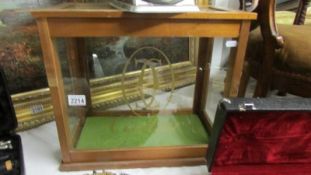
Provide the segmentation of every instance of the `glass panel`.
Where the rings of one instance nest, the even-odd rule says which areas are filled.
[[[156,111],[168,109],[187,108],[191,110],[193,91],[193,87],[186,89],[178,89],[181,87],[194,84],[195,74],[195,67],[189,59],[189,43],[188,39],[177,38],[173,39],[167,38],[153,38],[145,39],[122,37],[124,38],[111,38],[112,42],[106,39],[97,39],[89,40],[89,50],[92,55],[94,78],[102,74],[102,78],[97,78],[92,80],[92,85],[94,81],[97,87],[92,91],[94,111],[112,110],[115,111],[125,110],[126,111],[130,110],[133,115],[136,110],[156,110]],[[174,103],[174,98],[178,98],[178,94],[185,97],[185,101],[182,102],[177,99]]]
[[[58,52],[58,55],[61,68],[63,82],[64,86],[65,100],[66,100],[68,116],[69,129],[73,138],[73,143],[76,143],[76,138],[79,137],[79,133],[84,122],[85,117],[90,105],[89,81],[84,71],[87,71],[87,65],[83,65],[84,61],[83,60],[87,61],[87,57],[80,59],[79,53],[81,53],[78,47],[78,40],[74,39],[55,39],[54,43]]]
[[[66,90],[66,98],[70,95],[84,95],[88,105],[92,106],[89,111],[85,106],[73,106],[68,104],[68,114],[73,134],[76,149],[107,149],[160,146],[171,146],[207,144],[207,133],[198,116],[192,112],[194,89],[196,74],[195,60],[191,53],[190,38],[143,38],[115,37],[113,38],[89,38],[85,39],[86,55],[89,65],[89,71],[90,76],[89,87],[91,94],[91,101],[87,100],[88,96],[86,91],[79,91],[74,87],[84,87],[89,85],[86,77],[82,77],[78,78],[72,75],[69,68],[72,63],[67,62],[63,60],[69,54],[64,52],[60,57]],[[77,120],[85,117],[80,114],[85,114],[86,119],[82,121],[81,128]],[[66,76],[68,72],[68,68],[70,76]]]
[[[209,117],[212,122],[214,121],[215,115],[217,108],[218,103],[223,97],[224,99],[224,91],[226,82],[230,80],[226,77],[229,70],[232,59],[234,56],[235,50],[237,46],[237,40],[233,38],[215,38],[214,41],[214,45],[211,65],[211,69],[210,76],[208,84],[208,95],[206,108],[206,112],[207,112]]]

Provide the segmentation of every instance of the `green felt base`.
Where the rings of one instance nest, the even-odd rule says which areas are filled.
[[[207,144],[208,136],[202,124],[196,115],[169,115],[165,116],[144,116],[136,117],[132,116],[104,117],[88,117],[82,130],[80,137],[76,146],[77,149],[102,149],[125,148],[144,147],[167,146],[181,146],[190,145]]]

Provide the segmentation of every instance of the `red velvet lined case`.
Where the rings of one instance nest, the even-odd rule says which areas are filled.
[[[225,99],[220,103],[218,107],[210,141],[207,158],[209,170],[212,175],[285,175],[289,174],[294,175],[311,175],[311,100],[307,99]]]

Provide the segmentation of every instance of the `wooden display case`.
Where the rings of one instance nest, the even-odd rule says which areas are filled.
[[[207,151],[208,131],[211,126],[205,109],[206,105],[212,43],[211,37],[225,37],[236,38],[238,46],[233,49],[231,65],[226,78],[225,96],[237,96],[244,59],[244,54],[249,32],[250,21],[256,19],[256,14],[247,12],[231,11],[210,8],[204,8],[199,12],[191,13],[143,14],[127,13],[113,9],[106,4],[89,4],[67,3],[55,7],[33,10],[32,14],[36,19],[38,26],[44,57],[44,61],[49,84],[61,148],[62,156],[61,170],[78,170],[87,169],[165,166],[198,165],[206,162],[204,157]],[[196,70],[195,75],[178,72],[177,66],[184,63],[175,63],[161,50],[155,47],[145,46],[131,52],[126,56],[120,73],[104,86],[105,90],[97,91],[91,90],[88,69],[89,58],[92,51],[86,49],[88,38],[97,37],[112,37],[110,36],[147,37],[200,37],[197,63],[191,66]],[[108,108],[91,104],[97,99],[92,98],[91,93],[102,92],[96,96],[108,97],[115,86],[121,87],[117,93],[121,95],[121,105]],[[186,79],[196,76],[193,82],[185,85]],[[114,81],[117,76],[118,81]]]

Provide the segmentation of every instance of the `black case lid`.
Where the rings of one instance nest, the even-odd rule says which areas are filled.
[[[15,130],[17,126],[17,121],[11,97],[8,92],[8,88],[7,88],[5,75],[2,68],[0,66],[0,134],[6,134],[10,132]]]
[[[277,111],[304,111],[311,112],[311,99],[305,98],[225,98],[219,102],[215,116],[215,120],[213,126],[210,139],[209,140],[208,148],[207,159],[208,170],[211,172],[214,160],[219,138],[227,117],[231,112],[254,112]]]

